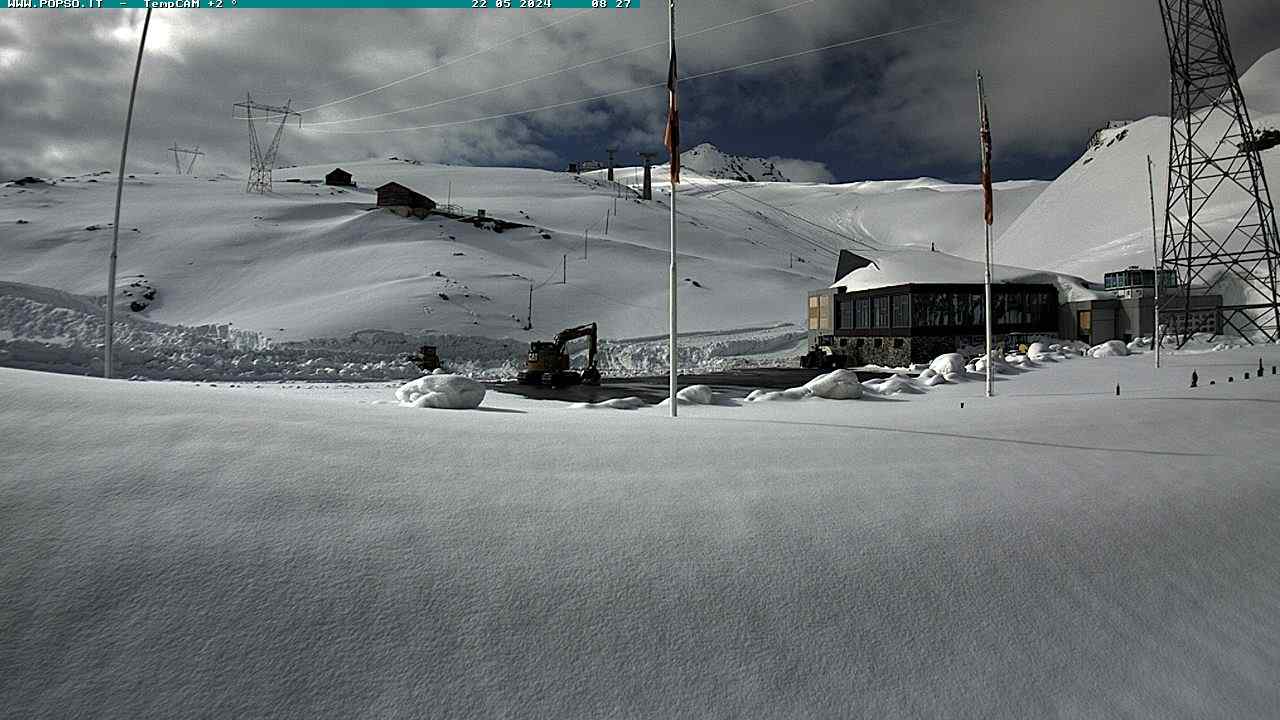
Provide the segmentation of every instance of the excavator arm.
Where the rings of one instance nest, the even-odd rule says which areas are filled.
[[[587,368],[595,368],[598,346],[597,323],[589,324],[564,330],[557,334],[553,341],[558,352],[563,354],[565,346],[572,340],[584,337],[588,338],[588,351]]]

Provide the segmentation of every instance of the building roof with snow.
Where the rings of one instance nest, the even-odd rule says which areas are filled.
[[[873,257],[865,257],[842,250],[838,270],[844,271],[830,287],[841,287],[850,292],[910,284],[947,284],[970,283],[980,284],[984,282],[984,264],[945,253],[910,247],[878,252]],[[1049,272],[1011,266],[992,265],[992,283],[1040,283],[1053,284],[1058,288],[1060,301],[1064,302],[1112,297],[1109,293],[1089,289],[1088,284],[1081,278]]]

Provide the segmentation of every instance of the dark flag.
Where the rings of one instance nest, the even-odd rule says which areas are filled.
[[[670,177],[673,184],[680,182],[680,139],[677,92],[678,79],[676,53],[674,45],[672,43],[667,86],[669,93],[669,109],[667,123],[664,138],[664,143],[670,154]],[[674,14],[674,0],[672,0],[672,11]]]
[[[992,143],[990,126],[985,94],[982,90],[982,77],[980,72],[978,78],[980,93],[980,137],[982,153],[981,174],[981,181],[983,189],[985,208],[984,220],[988,226],[993,224],[994,209],[991,166]]]

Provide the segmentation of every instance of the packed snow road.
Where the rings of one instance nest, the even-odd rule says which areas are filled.
[[[0,369],[0,695],[7,715],[26,718],[273,717],[715,717],[1274,718],[1280,650],[1279,378],[1242,380],[1258,357],[1235,351],[1170,357],[1159,374],[1145,357],[1070,360],[999,380],[996,400],[983,400],[981,382],[940,386],[910,398],[693,406],[672,421],[659,408],[597,411],[491,393],[477,411],[418,410],[389,405],[390,388],[131,383]],[[1193,367],[1203,386],[1186,389]]]

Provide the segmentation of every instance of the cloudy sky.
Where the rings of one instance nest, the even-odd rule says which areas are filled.
[[[248,134],[231,107],[248,92],[261,101],[302,109],[302,129],[286,130],[279,164],[309,164],[394,155],[454,163],[559,167],[569,160],[601,158],[608,143],[619,144],[628,163],[638,149],[660,149],[665,107],[665,80],[665,2],[642,0],[640,10],[366,10],[362,11],[156,10],[152,20],[130,153],[130,170],[173,169],[169,144],[201,145],[203,169],[244,174]],[[1092,129],[1108,120],[1167,113],[1167,59],[1155,0],[680,0],[679,22],[681,76],[714,73],[681,85],[685,146],[708,140],[732,153],[794,159],[784,164],[793,174],[849,180],[929,175],[959,181],[973,180],[976,153],[974,69],[986,73],[1000,178],[1052,178],[1078,156]],[[0,178],[64,174],[115,167],[142,11],[0,10]],[[1235,58],[1241,70],[1280,44],[1280,5],[1274,0],[1226,0]],[[864,42],[721,73],[714,71],[862,38]]]

